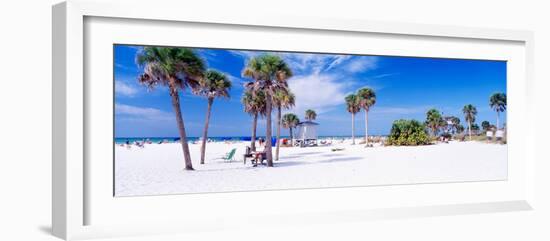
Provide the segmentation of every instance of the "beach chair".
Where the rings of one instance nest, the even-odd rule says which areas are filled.
[[[226,153],[224,157],[220,158],[222,159],[230,162],[233,160],[236,150],[236,148],[233,148],[230,152]]]
[[[251,147],[247,146],[246,145],[246,150],[244,155],[243,156],[243,164],[246,164],[246,159],[248,158],[252,158],[253,156],[253,154],[251,152]]]

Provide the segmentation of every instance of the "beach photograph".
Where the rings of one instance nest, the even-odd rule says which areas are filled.
[[[180,194],[324,188],[487,181],[500,181],[508,179],[507,136],[506,61],[300,52],[224,49],[192,47],[113,44],[114,126],[113,136],[114,197]]]

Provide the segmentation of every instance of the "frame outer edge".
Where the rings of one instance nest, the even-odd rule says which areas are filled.
[[[84,16],[82,7],[79,1],[66,1],[66,31],[65,42],[66,50],[65,57],[66,89],[64,94],[66,97],[66,114],[65,118],[66,122],[65,144],[66,158],[66,171],[65,175],[68,181],[65,184],[67,189],[66,204],[67,213],[66,236],[66,240],[78,239],[84,232],[84,146],[84,53]]]
[[[63,239],[67,238],[67,180],[66,173],[67,175],[66,136],[67,131],[66,124],[66,117],[67,119],[66,106],[67,99],[66,92],[66,87],[67,77],[66,72],[67,56],[66,41],[67,31],[66,2],[55,4],[52,8],[52,235]]]
[[[425,24],[369,21],[348,19],[333,21],[327,18],[312,20],[293,16],[283,19],[272,16],[257,19],[253,17],[239,18],[228,16],[208,17],[194,12],[184,20],[176,17],[174,10],[167,9],[163,18],[154,12],[161,12],[160,10],[150,13],[146,18],[138,13],[122,13],[116,3],[81,0],[70,0],[52,6],[52,232],[54,236],[67,240],[80,237],[85,237],[83,225],[84,215],[83,185],[84,111],[83,54],[83,22],[84,16],[110,17],[192,22],[269,27],[298,28],[324,30],[331,30],[425,36],[513,41],[524,42],[526,47],[527,72],[526,81],[528,88],[527,95],[534,93],[534,50],[533,43],[534,35],[532,31],[450,26]],[[521,210],[528,210],[534,206],[534,187],[527,187],[526,200],[522,200],[526,206]],[[528,130],[530,142],[535,138],[533,127]],[[529,174],[534,174],[535,163],[528,167]],[[536,151],[534,143],[530,143],[528,151]],[[529,184],[534,185],[535,178],[530,176]],[[533,101],[532,95],[527,102],[529,107]],[[300,20],[302,24],[294,24],[295,20]],[[535,158],[534,154],[529,154],[528,158]],[[344,22],[348,27],[343,27]],[[529,113],[533,113],[530,107]]]
[[[528,185],[526,188],[526,200],[533,209],[538,205],[536,202],[536,187],[537,183],[536,180],[537,174],[536,168],[537,164],[540,160],[537,159],[537,144],[536,118],[533,118],[536,111],[534,105],[537,101],[537,97],[535,71],[535,32],[528,31],[525,35],[525,42],[526,76],[525,74],[526,82],[526,91],[525,95],[527,96],[527,115],[526,119],[528,124],[527,133],[527,147],[526,160],[528,160],[527,165],[527,181]]]
[[[180,9],[169,7],[174,2],[180,2],[176,0],[158,0],[154,2],[141,2],[133,6],[137,11],[124,11],[126,1],[67,0],[81,6],[82,15],[101,17],[122,18],[184,22],[208,23],[230,25],[243,25],[261,27],[290,28],[301,29],[378,33],[382,34],[413,35],[418,36],[447,37],[467,39],[479,39],[513,41],[526,41],[532,34],[528,31],[522,30],[489,28],[417,23],[382,21],[378,21],[346,18],[316,17],[312,18],[290,15],[267,13],[249,13],[245,16],[224,15],[208,16],[199,11],[186,13],[185,19],[182,19]],[[155,9],[146,14],[139,13],[141,9]]]

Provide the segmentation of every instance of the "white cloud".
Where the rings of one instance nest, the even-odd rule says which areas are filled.
[[[228,73],[224,73],[227,77],[232,83],[232,88],[241,87],[243,87],[246,82],[247,84],[248,80],[243,79],[239,77],[232,75]]]
[[[381,74],[369,77],[372,79],[381,79],[386,77],[395,76],[393,75],[397,75],[400,73],[389,73],[385,74]]]
[[[308,109],[314,109],[319,114],[330,111],[333,108],[344,103],[344,100],[346,91],[345,89],[347,85],[338,76],[322,74],[312,74],[305,76],[296,76],[289,80],[289,84],[291,91],[296,95],[296,106],[291,110],[300,116]]]
[[[377,68],[378,64],[378,57],[372,56],[335,55],[330,54],[310,53],[275,52],[271,53],[281,56],[293,70],[295,75],[299,75],[318,74],[324,71],[332,70],[335,71],[339,71],[352,74],[363,72]],[[230,50],[229,52],[234,55],[244,58],[246,60],[264,53],[266,52],[263,51]]]
[[[369,56],[360,56],[362,57],[355,58],[351,60],[346,64],[345,69],[348,72],[353,73],[364,72],[370,70],[376,69],[378,65],[378,59],[377,57]]]
[[[129,97],[133,97],[134,95],[138,93],[138,89],[121,81],[116,80],[115,83],[115,93],[121,95]]]
[[[245,60],[249,58],[257,56],[262,53],[265,53],[262,51],[255,51],[237,50],[229,50],[228,52],[236,56],[239,56],[244,58]]]
[[[159,109],[147,107],[141,107],[116,103],[115,104],[115,115],[123,116],[135,119],[159,120],[168,120],[173,119],[173,114],[163,111]]]
[[[374,112],[378,114],[400,114],[398,115],[405,114],[415,114],[424,113],[432,107],[427,106],[415,107],[398,107],[380,106],[378,107],[374,106],[372,110]]]
[[[319,73],[324,67],[332,58],[331,56],[327,55],[320,54],[302,53],[279,53],[285,60],[289,65],[297,74],[310,72],[315,73]]]
[[[326,69],[327,70],[329,70],[338,65],[339,65],[350,58],[352,57],[349,55],[337,55],[339,56],[335,56],[334,59],[329,65]]]

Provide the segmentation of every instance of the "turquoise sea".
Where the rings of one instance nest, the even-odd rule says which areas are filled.
[[[150,141],[153,143],[166,142],[164,143],[176,142],[181,139],[178,137],[115,137],[114,140],[115,144],[123,144],[127,142],[132,143],[136,142]],[[210,140],[218,142],[221,141],[250,141],[252,137],[248,136],[228,136],[224,137],[208,137]],[[334,139],[351,138],[351,136],[319,136],[318,139]],[[191,142],[199,141],[202,137],[187,137],[188,141]],[[281,136],[281,138],[289,138],[289,136]],[[265,138],[264,136],[259,136],[256,138]],[[356,136],[357,139],[362,138],[362,136]],[[276,138],[273,138],[273,142],[274,142]]]

